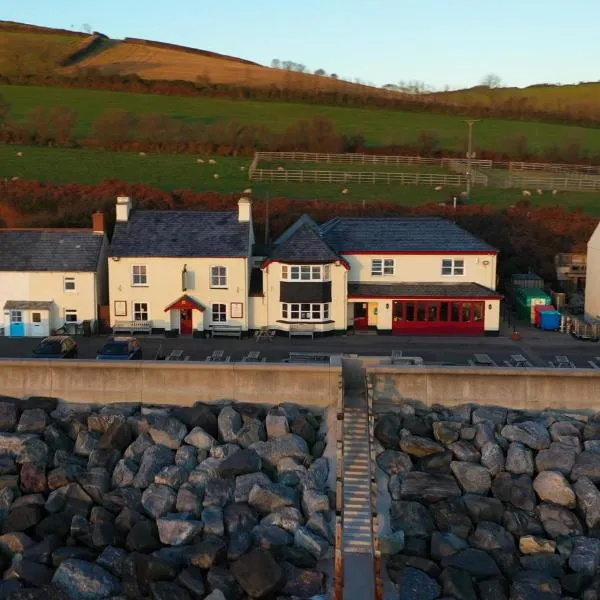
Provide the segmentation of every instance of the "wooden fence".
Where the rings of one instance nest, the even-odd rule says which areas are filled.
[[[508,167],[509,171],[543,171],[559,173],[584,173],[600,175],[600,166],[571,164],[555,163],[534,163],[513,161],[508,163]]]
[[[506,179],[505,187],[512,188],[519,188],[549,190],[572,191],[600,191],[600,177],[580,176],[573,175],[562,177],[534,177],[523,175],[519,175],[509,174]]]

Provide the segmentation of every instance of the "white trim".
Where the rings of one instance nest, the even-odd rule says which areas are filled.
[[[211,305],[211,323],[227,323],[227,303],[221,302],[212,302]],[[215,314],[223,315],[224,319],[215,320]],[[215,313],[214,306],[220,307],[224,307],[223,311],[219,310]]]
[[[321,281],[325,282],[330,281],[330,264],[309,265],[298,265],[282,264],[281,269],[281,281],[288,281],[300,282],[309,281]]]
[[[463,277],[465,274],[465,262],[464,258],[443,258],[441,264],[441,275],[444,277]],[[444,273],[444,269],[450,269],[451,273]],[[446,265],[443,264],[448,262],[450,262],[450,266]],[[460,266],[455,263],[462,263]],[[462,270],[462,272],[457,272],[457,270]]]
[[[392,258],[371,258],[371,277],[387,277],[394,276],[395,270],[395,260]]]
[[[65,322],[68,323],[78,323],[78,319],[77,310],[75,309],[65,309],[64,314]],[[74,318],[70,319],[68,317],[70,316],[74,316]]]
[[[72,293],[76,292],[76,280],[74,276],[67,276],[63,277],[63,291],[66,293]],[[73,284],[73,288],[67,288],[67,284],[68,282]]]
[[[146,264],[135,264],[131,266],[131,287],[148,287],[148,269]],[[138,268],[142,268],[143,266],[144,271],[137,274],[138,277],[144,277],[144,282],[135,283],[135,278],[134,269]]]
[[[209,289],[228,289],[228,267],[221,265],[211,265],[209,269]],[[219,279],[224,278],[225,282],[224,284],[213,284],[213,276]],[[213,275],[213,269],[223,269],[225,274],[219,274]]]
[[[282,302],[280,308],[281,314],[281,318],[286,321],[302,323],[303,322],[319,322],[330,318],[331,311],[330,308],[330,303],[296,303],[286,303]],[[318,307],[318,316],[314,316],[316,312],[315,307]],[[303,313],[310,316],[302,317]],[[302,307],[308,307],[308,309],[303,310]],[[297,316],[292,315],[297,312]]]
[[[147,301],[135,300],[137,301],[132,301],[131,306],[131,316],[133,321],[148,321],[150,315],[149,304]],[[135,304],[141,305],[145,305],[146,310],[141,310],[135,311]],[[146,313],[146,318],[140,318],[136,319],[136,312],[141,313]]]

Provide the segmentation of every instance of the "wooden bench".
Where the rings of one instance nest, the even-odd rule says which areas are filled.
[[[243,331],[241,325],[211,325],[210,329],[212,333],[212,337],[222,336],[225,337],[236,337],[239,339],[241,339]]]
[[[289,358],[284,360],[284,362],[295,363],[321,363],[325,362],[329,363],[330,359],[330,354],[325,353],[313,352],[289,352]]]
[[[309,336],[314,340],[314,330],[313,326],[307,323],[300,323],[296,324],[291,324],[289,331],[289,339],[293,336]]]
[[[152,331],[152,321],[116,321],[113,327],[113,334],[126,333],[133,335],[139,333],[143,333],[150,334]]]

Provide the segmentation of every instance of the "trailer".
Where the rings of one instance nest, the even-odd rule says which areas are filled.
[[[577,339],[582,340],[597,342],[600,340],[600,322],[587,322],[574,316],[571,320],[571,326],[570,331],[571,335]]]

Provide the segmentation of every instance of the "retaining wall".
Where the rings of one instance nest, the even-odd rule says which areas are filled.
[[[53,360],[29,359],[22,360],[0,359],[0,395],[23,397],[33,395],[53,396],[69,402],[92,403],[139,402],[147,404],[192,404],[197,401],[212,402],[222,400],[270,404],[286,401],[303,405],[324,407],[336,404],[341,392],[341,359],[333,356],[329,365],[258,363],[230,363],[154,362],[115,362],[88,360]]]
[[[432,404],[453,405],[468,403],[491,404],[517,409],[540,410],[547,408],[600,410],[600,371],[581,369],[534,369],[463,367],[409,367],[369,366],[366,372],[373,386],[375,402],[400,403],[405,400],[418,401],[428,406]]]

